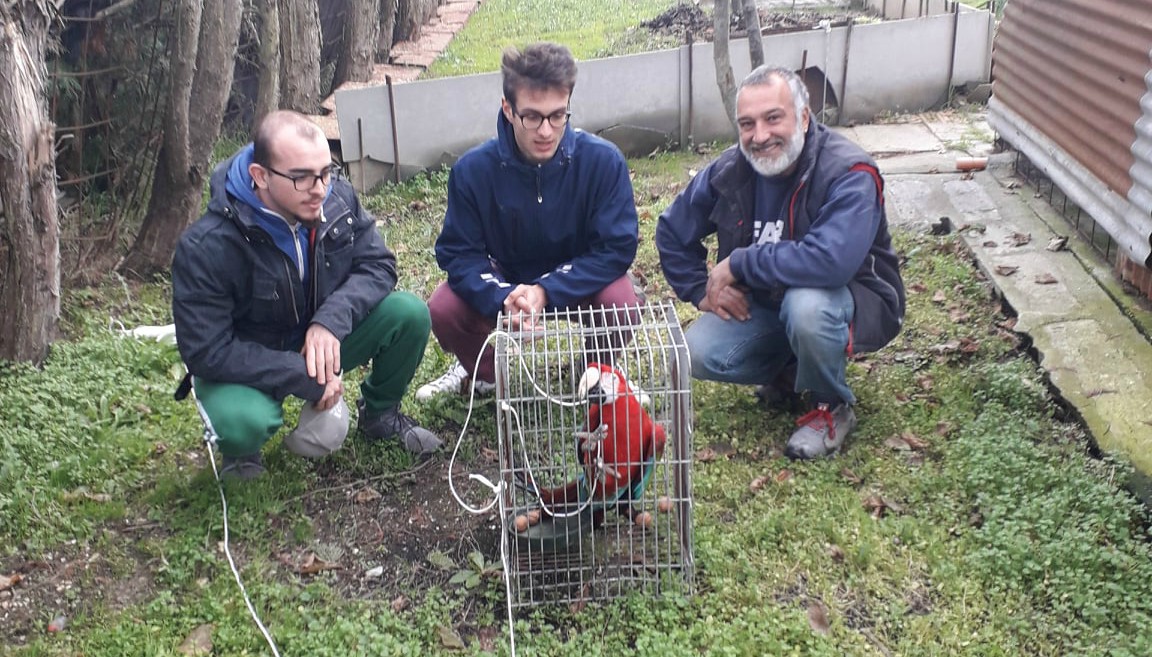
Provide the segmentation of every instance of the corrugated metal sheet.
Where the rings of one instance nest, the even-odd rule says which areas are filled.
[[[1152,3],[1147,0],[1009,0],[995,40],[993,54],[993,95],[989,119],[999,134],[1043,168],[1051,168],[1050,176],[1078,203],[1085,208],[1134,259],[1149,264],[1152,223],[1152,99],[1142,101],[1149,93],[1152,40]]]

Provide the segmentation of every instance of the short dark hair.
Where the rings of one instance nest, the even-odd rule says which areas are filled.
[[[295,128],[296,136],[307,139],[315,139],[323,134],[317,125],[300,113],[288,110],[278,110],[268,114],[260,121],[255,130],[253,141],[254,145],[253,162],[267,168],[271,163],[271,152],[272,144],[284,130]]]
[[[512,45],[503,51],[501,69],[503,76],[503,97],[515,107],[517,91],[526,88],[537,90],[560,89],[571,95],[576,81],[576,63],[569,49],[563,45],[547,42],[541,42],[528,45],[522,52]]]

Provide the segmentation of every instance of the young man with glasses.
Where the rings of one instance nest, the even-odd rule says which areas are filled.
[[[179,351],[192,376],[195,389],[217,435],[226,474],[246,480],[264,473],[260,448],[283,425],[282,402],[289,395],[301,398],[315,412],[336,415],[327,432],[297,431],[284,440],[287,448],[310,457],[338,450],[347,432],[347,411],[343,401],[343,371],[371,362],[373,367],[360,387],[358,426],[368,439],[398,438],[408,450],[422,457],[440,447],[440,439],[399,411],[399,404],[423,355],[431,327],[426,305],[417,296],[396,290],[396,258],[385,245],[371,216],[363,210],[350,184],[339,177],[322,130],[298,113],[281,111],[269,114],[256,130],[255,139],[213,172],[207,212],[182,235],[173,262],[173,312]]]
[[[566,46],[539,42],[520,50],[508,48],[502,58],[503,91],[495,138],[467,152],[453,167],[448,181],[448,202],[444,224],[435,246],[437,261],[448,276],[429,299],[433,331],[444,351],[457,358],[446,374],[418,389],[416,398],[423,401],[445,392],[468,394],[468,382],[480,394],[494,390],[494,358],[490,346],[477,366],[477,358],[501,311],[511,318],[512,329],[530,327],[534,316],[545,309],[608,308],[606,312],[582,313],[580,317],[607,326],[631,325],[636,319],[637,296],[627,273],[637,251],[638,223],[627,163],[618,148],[601,138],[570,127],[570,99],[576,77],[576,63]],[[616,343],[589,343],[588,358],[610,363]]]

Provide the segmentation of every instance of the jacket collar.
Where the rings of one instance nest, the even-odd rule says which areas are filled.
[[[516,145],[514,129],[501,110],[498,114],[497,121],[497,150],[502,164],[523,167],[534,168],[538,165],[528,163],[520,157],[518,145]],[[570,121],[566,126],[556,152],[551,159],[540,166],[546,167],[558,166],[566,164],[572,159],[576,148],[575,130]]]

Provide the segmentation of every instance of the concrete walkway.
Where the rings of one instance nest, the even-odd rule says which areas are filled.
[[[1146,335],[1152,316],[1123,290],[1111,266],[1076,237],[1070,224],[1014,172],[1014,153],[991,154],[992,133],[980,114],[939,114],[924,114],[905,123],[838,129],[875,155],[886,178],[890,222],[909,230],[925,232],[942,217],[949,216],[954,227],[970,226],[959,232],[981,269],[1018,316],[1016,330],[1028,336],[1058,395],[1081,416],[1102,451],[1123,454],[1137,467],[1132,487],[1147,503],[1152,497],[1152,350]],[[955,170],[957,157],[990,156],[987,170],[966,174]],[[1048,250],[1053,238],[1072,236],[1064,250]]]

